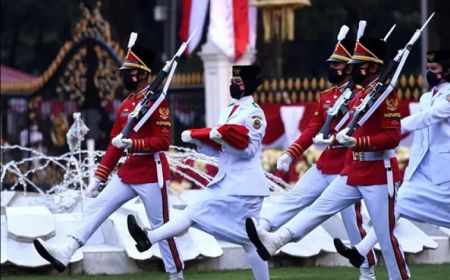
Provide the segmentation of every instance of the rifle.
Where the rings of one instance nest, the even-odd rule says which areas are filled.
[[[374,88],[371,91],[363,100],[359,106],[355,110],[353,117],[348,126],[348,130],[347,135],[351,135],[356,129],[365,123],[392,91],[396,83],[409,54],[414,44],[418,39],[426,26],[435,14],[433,12],[420,29],[417,29],[409,41],[404,48],[398,51],[398,53],[385,69]]]
[[[185,43],[184,41],[175,54],[165,65],[160,71],[150,85],[144,97],[135,108],[132,113],[129,114],[126,125],[121,132],[123,138],[128,138],[133,124],[137,120],[139,120],[138,124],[133,129],[136,133],[150,117],[159,106],[165,98],[167,91],[176,68],[179,59],[185,50],[189,42],[193,37],[197,30],[196,28]],[[165,83],[163,90],[159,93],[154,94],[166,77],[168,77]]]
[[[332,120],[336,117],[339,112],[341,112],[345,115],[347,111],[347,105],[350,99],[354,96],[352,88],[354,87],[354,83],[353,81],[349,81],[343,93],[341,94],[332,107],[328,109],[326,119],[324,124],[320,130],[321,131],[318,132],[322,134],[324,139],[328,139],[329,137]]]
[[[336,127],[336,131],[339,131],[339,128],[346,122],[349,117],[347,105],[349,101],[353,98],[354,94],[353,92],[353,88],[355,85],[353,81],[350,81],[347,85],[343,93],[339,97],[336,101],[334,105],[329,110],[328,108],[326,119],[324,124],[319,132],[319,133],[323,134],[323,139],[328,139],[329,137],[332,120],[336,117],[339,112],[342,112],[343,117]],[[364,34],[365,24],[364,20],[358,29],[358,40]],[[389,37],[397,25],[395,23],[390,29],[382,40],[386,42]]]

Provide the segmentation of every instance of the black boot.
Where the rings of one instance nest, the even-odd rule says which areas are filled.
[[[139,252],[143,252],[151,248],[152,245],[147,235],[145,230],[141,229],[133,215],[128,215],[127,220],[128,229],[131,236],[132,236],[136,243],[136,247]]]
[[[362,265],[365,259],[357,250],[354,246],[350,248],[344,245],[344,244],[340,239],[336,238],[335,240],[334,238],[334,244],[336,249],[338,253],[348,259],[352,265],[358,268]]]

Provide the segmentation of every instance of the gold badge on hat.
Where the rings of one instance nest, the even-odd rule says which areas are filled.
[[[429,62],[434,62],[435,58],[435,53],[429,53],[428,55],[427,53],[427,58]]]
[[[241,71],[241,68],[239,67],[235,67],[233,70],[233,74],[236,75],[240,75]]]

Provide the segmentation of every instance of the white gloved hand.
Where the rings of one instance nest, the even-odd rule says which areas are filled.
[[[210,135],[210,139],[221,145],[225,144],[225,142],[222,137],[222,136],[218,131],[216,128],[212,128],[209,135]]]
[[[330,135],[330,137],[326,139],[324,138],[322,133],[318,133],[312,140],[313,140],[313,143],[318,144],[323,144],[328,146],[332,145],[332,144],[334,140],[334,135]]]
[[[113,138],[111,142],[114,147],[121,149],[127,149],[131,147],[132,145],[132,140],[128,138],[123,138],[123,135],[120,133]]]
[[[277,164],[277,170],[281,171],[288,172],[289,168],[293,161],[293,158],[286,153],[285,153],[278,159]]]
[[[88,186],[85,190],[86,197],[87,196],[93,198],[94,198],[99,194],[99,190],[98,190],[102,183],[101,180],[96,177],[94,177]]]
[[[181,137],[182,142],[189,143],[193,143],[193,138],[191,136],[191,132],[190,130],[186,130],[182,132]]]
[[[337,133],[336,140],[341,144],[347,147],[351,147],[355,146],[356,142],[356,138],[347,135],[349,128],[346,128]]]

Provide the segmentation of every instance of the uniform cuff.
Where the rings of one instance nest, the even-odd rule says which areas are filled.
[[[299,144],[295,143],[291,145],[286,152],[287,153],[292,157],[294,161],[298,159],[303,153],[304,151],[303,149]]]
[[[94,175],[103,182],[106,182],[111,172],[111,170],[109,168],[102,164],[99,164],[96,171]]]

